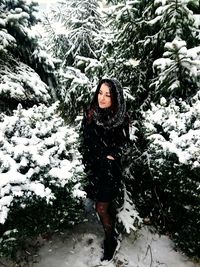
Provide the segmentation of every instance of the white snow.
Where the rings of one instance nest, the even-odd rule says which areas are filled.
[[[41,197],[46,197],[50,196],[51,192],[52,191],[48,188],[44,188],[46,187],[42,184],[37,182],[33,182],[31,183],[30,183],[28,187],[29,187],[29,191],[32,191],[37,195]]]
[[[64,180],[64,184],[62,184],[63,187],[66,182],[66,176],[69,180],[71,179],[73,175],[70,171],[71,171],[72,167],[70,164],[70,162],[67,163],[69,164],[63,167],[57,168],[52,168],[49,173],[50,176],[59,178],[60,180]]]
[[[16,197],[32,197],[33,195],[44,198],[47,202],[54,198],[54,194],[48,187],[43,184],[43,178],[49,177],[54,184],[59,187],[63,187],[72,179],[77,167],[80,169],[80,160],[73,145],[77,142],[78,135],[73,128],[66,126],[63,119],[56,114],[57,104],[56,103],[48,108],[44,105],[36,106],[27,110],[23,109],[21,105],[19,105],[13,116],[4,116],[4,120],[0,121],[0,142],[1,146],[0,155],[0,217],[0,223],[5,223],[10,208],[12,203]],[[84,193],[77,186],[73,195],[78,198],[84,197]],[[41,175],[41,169],[46,170],[45,174]],[[70,156],[73,160],[65,159]],[[34,177],[39,177],[36,182]]]
[[[77,183],[74,187],[73,195],[76,199],[77,197],[80,198],[85,198],[86,196],[86,192],[82,190],[80,190],[81,184],[82,183]]]
[[[138,221],[139,225],[142,221],[142,220],[140,217],[138,212],[136,211],[135,206],[131,200],[125,187],[124,188],[124,202],[121,208],[117,214],[118,221],[122,223],[125,228],[127,233],[130,233],[131,230],[136,230],[135,226],[137,223]]]
[[[147,111],[144,115],[145,119],[145,124],[147,131],[148,139],[152,141],[150,145],[151,148],[156,147],[162,148],[164,154],[169,153],[175,153],[178,158],[180,163],[186,164],[192,166],[193,168],[199,166],[200,162],[200,154],[199,150],[200,146],[200,119],[200,112],[199,108],[200,102],[198,99],[198,94],[194,97],[192,106],[181,100],[181,107],[175,104],[173,99],[169,105],[170,106],[157,105],[151,104],[151,110]],[[162,126],[164,132],[169,132],[169,140],[166,140],[161,134],[157,134],[157,130],[155,128],[155,123],[156,123]],[[193,125],[191,122],[193,116],[197,117]]]
[[[33,267],[53,267],[57,266],[62,267],[93,267],[98,266],[100,258],[102,254],[102,250],[101,246],[103,238],[103,232],[100,224],[96,221],[82,223],[71,230],[53,236],[51,240],[44,242],[44,245],[39,252],[37,263],[33,264]],[[109,267],[122,267],[126,266],[131,267],[164,267],[162,266],[171,267],[199,267],[200,265],[194,263],[180,253],[174,250],[174,245],[168,236],[160,235],[156,234],[153,228],[149,226],[144,226],[137,232],[133,232],[129,235],[124,235],[122,239],[121,246],[115,257],[115,261],[105,266]]]
[[[195,25],[196,27],[200,26],[200,15],[199,14],[195,14],[193,15],[195,20]]]
[[[17,62],[19,63],[16,63],[16,69],[17,75],[5,67],[5,71],[4,69],[1,74],[0,93],[10,94],[13,98],[22,100],[23,99],[30,99],[33,97],[37,98],[39,100],[44,99],[42,100],[47,101],[51,98],[50,97],[48,93],[48,86],[43,82],[41,80],[39,76],[32,68],[21,62]],[[30,89],[28,91],[26,88],[31,88],[34,92],[33,91],[32,93]]]
[[[6,19],[10,22],[11,21],[21,20],[26,18],[27,19],[31,18],[30,17],[28,13],[19,11],[22,13],[16,14],[9,14]],[[20,10],[16,10],[14,11],[18,11]]]
[[[3,45],[3,47],[7,47],[8,46],[12,43],[14,44],[16,41],[14,37],[7,33],[7,30],[3,29],[5,30],[0,30],[0,43],[4,44]],[[3,23],[1,19],[0,24],[1,25]]]

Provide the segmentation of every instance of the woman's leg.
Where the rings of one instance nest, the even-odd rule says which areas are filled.
[[[104,255],[103,259],[106,260],[108,260],[112,259],[113,255],[117,245],[117,241],[115,239],[115,218],[110,215],[109,210],[111,203],[112,202],[96,202],[96,210],[99,216],[104,229],[105,234],[104,251]]]
[[[114,228],[114,224],[113,219],[109,213],[109,210],[110,202],[96,202],[96,210],[100,218],[101,222],[102,223],[105,234],[106,239],[109,239],[113,233]]]

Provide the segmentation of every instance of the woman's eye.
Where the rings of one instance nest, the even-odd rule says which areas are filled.
[[[105,94],[105,97],[109,97],[110,99],[111,95],[109,94]],[[104,95],[103,94],[100,90],[98,94],[100,95]]]

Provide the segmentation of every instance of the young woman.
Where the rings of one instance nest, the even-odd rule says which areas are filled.
[[[85,112],[82,124],[82,134],[83,138],[82,143],[82,148],[83,162],[88,179],[88,183],[85,189],[88,197],[95,201],[96,205],[96,209],[101,221],[105,232],[104,247],[104,253],[101,261],[111,261],[113,258],[118,245],[116,232],[115,231],[115,219],[114,212],[112,209],[112,202],[118,195],[121,184],[122,171],[121,170],[121,157],[129,139],[129,127],[128,118],[126,114],[126,107],[122,87],[116,79],[102,79],[98,85],[89,109]]]

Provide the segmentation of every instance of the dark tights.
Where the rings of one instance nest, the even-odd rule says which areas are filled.
[[[113,239],[115,230],[114,231],[115,225],[115,215],[113,211],[114,211],[114,207],[112,207],[112,203],[110,202],[96,202],[96,210],[99,216],[104,229],[105,234],[105,238],[108,242],[112,240]]]

